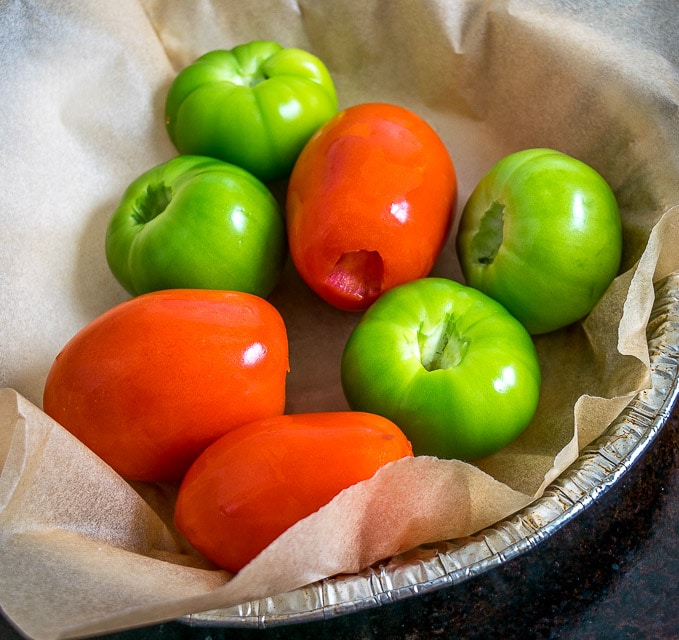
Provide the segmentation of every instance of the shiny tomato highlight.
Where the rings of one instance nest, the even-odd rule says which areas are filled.
[[[284,410],[286,377],[288,369],[288,343],[285,325],[276,308],[261,298],[248,293],[210,290],[165,290],[135,297],[105,312],[77,333],[56,357],[45,383],[43,405],[45,412],[66,428],[126,479],[152,481],[180,479],[195,458],[214,440],[234,428],[256,419],[281,414]]]
[[[208,447],[190,468],[181,484],[175,510],[175,524],[196,549],[222,569],[237,572],[288,528],[329,502],[343,489],[373,476],[377,470],[389,462],[412,455],[410,443],[396,425],[387,419],[373,414],[349,411],[287,415],[260,420],[233,430]]]
[[[286,216],[291,257],[301,277],[323,299],[338,308],[350,311],[364,310],[385,291],[399,284],[427,275],[432,269],[449,233],[457,197],[457,180],[453,163],[445,145],[433,128],[417,114],[400,106],[381,103],[366,103],[347,108],[325,123],[307,143],[298,158],[290,178],[286,204]]]

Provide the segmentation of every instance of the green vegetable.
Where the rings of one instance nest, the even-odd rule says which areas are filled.
[[[320,59],[308,52],[294,48],[285,48],[271,41],[254,41],[228,50],[216,50],[203,55],[177,75],[168,92],[166,103],[166,121],[168,134],[180,153],[212,156],[245,168],[263,181],[287,178],[302,148],[314,132],[338,110],[336,90],[328,70]]]
[[[476,290],[451,280],[430,277],[409,282],[387,291],[367,310],[349,337],[342,356],[341,379],[345,396],[352,409],[380,414],[396,423],[411,441],[415,454],[471,460],[499,451],[521,434],[532,418],[537,406],[541,381],[540,368],[532,339],[523,326],[497,302]]]
[[[618,273],[622,251],[621,221],[615,196],[603,177],[583,162],[556,151],[545,149],[530,149],[511,154],[500,161],[483,177],[471,195],[462,213],[457,238],[457,252],[467,284],[483,291],[503,304],[534,334],[550,332],[579,320],[589,313]]]
[[[287,253],[286,231],[279,205],[265,185],[243,169],[216,159],[198,156],[179,156],[146,172],[129,185],[108,224],[105,248],[107,261],[114,275],[126,290],[134,295],[161,289],[182,288],[221,289],[241,291],[266,297],[278,281]]]

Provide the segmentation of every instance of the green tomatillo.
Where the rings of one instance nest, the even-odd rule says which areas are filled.
[[[235,290],[266,297],[278,282],[287,254],[287,243],[283,217],[278,202],[263,183],[243,169],[213,158],[186,155],[176,157],[147,171],[130,184],[109,221],[105,243],[106,257],[111,271],[123,287],[133,295],[164,289],[183,288]]]
[[[473,460],[498,451],[519,436],[530,422],[537,408],[541,383],[541,371],[533,341],[524,327],[500,304],[479,291],[449,279],[430,277],[400,285],[384,293],[365,313],[350,335],[344,350],[341,363],[341,380],[345,396],[352,409],[380,414],[395,422],[411,441],[415,454],[467,460]]]
[[[511,154],[502,159],[483,177],[470,196],[461,215],[457,238],[457,252],[467,284],[483,291],[499,301],[521,321],[532,334],[547,333],[580,320],[590,312],[618,273],[622,252],[622,229],[617,201],[611,188],[600,174],[587,164],[560,152],[548,149],[528,149]]]
[[[206,53],[179,72],[169,89],[166,101],[166,126],[170,138],[180,153],[212,156],[243,167],[265,182],[287,178],[301,150],[312,134],[338,110],[337,94],[331,75],[322,61],[311,53],[297,48],[285,48],[272,41],[253,41],[227,50],[217,50]]]

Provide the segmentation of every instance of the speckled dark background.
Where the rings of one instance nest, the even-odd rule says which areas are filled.
[[[613,488],[560,530],[526,554],[466,582],[422,596],[386,606],[325,621],[262,630],[189,627],[177,622],[101,636],[103,640],[325,640],[411,640],[453,638],[460,640],[511,639],[608,640],[679,640],[679,406],[649,449]],[[0,640],[18,640],[22,637],[0,618]]]

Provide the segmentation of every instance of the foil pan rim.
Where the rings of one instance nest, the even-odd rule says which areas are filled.
[[[533,548],[552,535],[612,488],[645,452],[665,425],[679,396],[679,272],[669,275],[656,284],[655,302],[648,321],[647,331],[651,369],[651,383],[648,389],[639,391],[601,436],[585,447],[576,461],[547,488],[541,497],[512,516],[466,539],[426,545],[357,574],[329,578],[287,593],[222,609],[211,610],[182,617],[179,621],[192,626],[245,628],[264,628],[322,620],[399,601],[460,583],[503,564]]]

